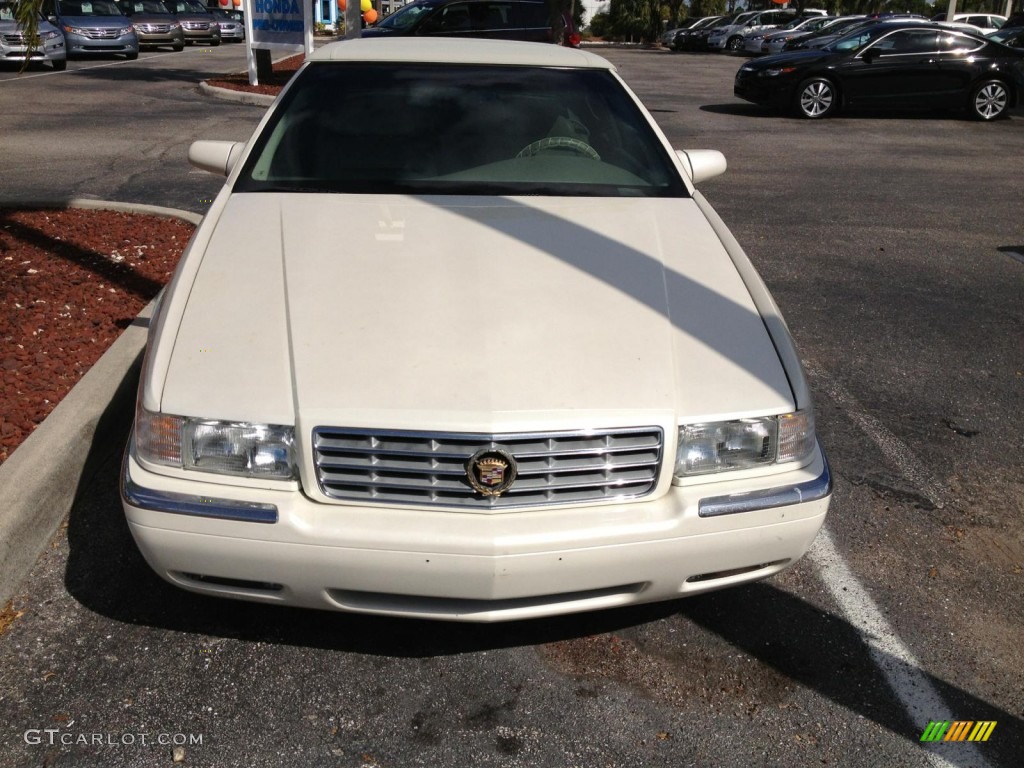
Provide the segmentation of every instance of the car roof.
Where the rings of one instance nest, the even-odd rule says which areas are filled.
[[[464,39],[442,38],[404,38],[398,39],[365,38],[339,41],[321,47],[307,58],[311,61],[343,61],[465,64],[580,68],[614,70],[614,66],[603,57],[576,49],[546,43],[494,40],[475,38]]]

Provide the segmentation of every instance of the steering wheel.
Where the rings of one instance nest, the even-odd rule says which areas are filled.
[[[600,155],[595,149],[582,140],[565,136],[551,136],[533,142],[519,151],[515,158],[531,157],[550,150],[565,150],[574,152],[594,160],[601,160]]]

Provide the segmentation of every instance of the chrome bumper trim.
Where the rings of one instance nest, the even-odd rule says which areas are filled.
[[[745,493],[705,498],[699,502],[698,513],[700,517],[709,517],[748,512],[815,501],[826,497],[832,493],[832,480],[827,458],[822,450],[824,466],[821,474],[816,479],[793,485]]]
[[[129,452],[126,450],[121,473],[121,494],[123,502],[141,509],[168,513],[253,523],[274,524],[278,522],[278,510],[276,505],[190,495],[144,488],[133,481],[128,468]]]

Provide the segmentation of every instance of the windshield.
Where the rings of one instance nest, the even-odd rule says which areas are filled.
[[[61,14],[67,16],[124,16],[113,0],[61,0],[59,7]]]
[[[235,185],[235,192],[310,191],[376,194],[548,195],[569,196],[686,196],[686,191],[662,143],[622,85],[607,71],[520,67],[376,63],[333,64],[312,63],[299,74],[261,134]]]
[[[377,24],[377,28],[381,28],[399,31],[403,31],[409,29],[421,18],[432,11],[436,6],[431,3],[412,3],[406,5]]]
[[[875,40],[891,32],[894,27],[883,25],[877,25],[862,29],[858,28],[840,37],[828,45],[823,49],[838,52],[854,52],[860,50]]]
[[[127,0],[120,4],[126,14],[130,15],[139,14],[171,14],[165,5],[159,0]]]
[[[189,0],[171,0],[167,4],[172,13],[181,14],[209,14],[207,8],[200,3]]]

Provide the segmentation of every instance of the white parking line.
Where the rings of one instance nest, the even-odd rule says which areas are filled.
[[[1019,262],[1024,263],[1024,254],[1014,251],[1010,250],[1002,251],[1011,258]]]
[[[931,683],[913,654],[902,642],[885,618],[877,605],[843,559],[827,527],[822,529],[809,551],[809,557],[816,566],[819,576],[849,622],[867,645],[870,656],[912,720],[923,731],[931,720],[952,721],[956,719]],[[984,768],[989,765],[972,742],[957,742],[955,755],[948,757],[931,750],[934,745],[922,745],[928,764],[937,768],[952,768],[958,764]],[[837,501],[833,498],[833,515]],[[965,719],[971,713],[961,713]]]
[[[62,71],[49,71],[30,74],[23,74],[8,80],[0,80],[0,86],[36,78],[61,75],[71,75],[88,71],[92,69],[131,64],[144,64],[155,59],[173,55],[178,57],[185,52],[162,52],[148,56],[144,59],[129,60],[125,59],[87,66],[73,70],[69,69]]]
[[[945,507],[949,495],[945,485],[933,476],[911,449],[876,418],[868,413],[850,393],[829,375],[815,365],[805,361],[805,370],[813,381],[838,405],[844,409],[844,413],[865,433],[904,476],[918,490],[937,508]]]
[[[808,554],[823,582],[847,620],[864,640],[872,659],[914,723],[923,730],[931,720],[956,720],[921,668],[920,663],[891,627],[863,584],[859,581],[839,552],[827,526],[819,534]],[[877,419],[866,412],[852,395],[821,368],[805,361],[805,369],[811,378],[877,446],[911,484],[939,509],[947,503],[949,493],[945,486],[932,475],[911,449]],[[933,745],[922,746],[929,765],[940,768],[962,765],[985,767],[989,765],[971,742],[957,743],[955,757],[948,757],[931,750]],[[843,501],[833,497],[831,515]]]

